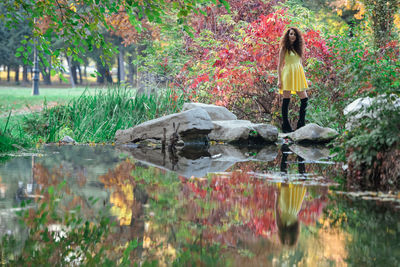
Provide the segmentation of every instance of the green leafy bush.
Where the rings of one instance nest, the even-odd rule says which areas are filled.
[[[374,101],[371,106],[356,112],[358,113],[363,112],[369,115],[360,119],[358,124],[354,126],[351,130],[344,132],[338,143],[341,143],[335,149],[338,154],[337,158],[340,160],[346,160],[348,164],[347,177],[349,186],[364,189],[385,189],[400,188],[400,167],[396,155],[400,154],[400,106],[395,107],[395,102],[397,98],[393,95],[387,95]]]

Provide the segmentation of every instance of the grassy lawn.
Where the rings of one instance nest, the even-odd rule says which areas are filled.
[[[73,88],[40,88],[39,91],[40,95],[36,96],[32,96],[32,88],[11,87],[7,87],[3,86],[5,87],[0,87],[0,117],[6,116],[10,110],[27,109],[25,110],[29,111],[28,106],[30,107],[40,105],[42,105],[44,101],[51,102],[64,103],[74,97],[78,97],[84,92],[85,88],[81,87]],[[94,93],[96,89],[88,89],[89,91]]]
[[[103,90],[99,88],[86,89],[82,88],[72,89],[41,89],[39,96],[32,96],[30,88],[0,88],[0,102],[2,109],[0,116],[0,153],[18,149],[31,147],[41,140],[48,143],[57,142],[67,134],[79,143],[98,142],[111,142],[115,137],[115,132],[120,129],[125,129],[151,119],[176,112],[180,109],[186,100],[184,94],[177,95],[175,91],[168,88],[152,94],[136,94],[136,90],[125,87],[114,87]],[[48,107],[58,103],[66,103],[67,105],[47,109],[43,112],[39,112],[41,105],[44,101],[48,101]],[[23,107],[28,104],[30,108]],[[12,114],[8,116],[10,109]]]

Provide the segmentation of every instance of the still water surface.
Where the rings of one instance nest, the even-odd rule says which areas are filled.
[[[273,146],[255,149],[213,146],[206,151],[185,151],[173,154],[156,149],[118,148],[111,146],[45,146],[39,153],[1,159],[0,168],[0,236],[13,236],[23,244],[29,234],[28,225],[20,224],[16,214],[22,202],[32,200],[25,209],[38,206],[41,201],[47,201],[45,192],[49,188],[55,188],[65,180],[67,185],[61,188],[58,213],[69,212],[78,205],[84,219],[96,221],[96,215],[103,211],[115,223],[111,235],[102,241],[112,245],[112,253],[117,254],[131,241],[136,240],[138,245],[131,254],[131,261],[139,263],[155,261],[158,265],[277,266],[400,266],[400,214],[396,208],[400,205],[398,197],[386,196],[383,201],[378,201],[367,193],[347,195],[340,192],[332,177],[336,175],[335,166],[324,157],[305,156],[301,153],[310,148]],[[63,227],[49,220],[42,222],[46,227],[60,232]],[[17,255],[22,251],[21,244],[13,253]],[[321,148],[312,155],[327,153]]]

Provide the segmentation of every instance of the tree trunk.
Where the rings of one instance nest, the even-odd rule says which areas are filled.
[[[117,83],[119,84],[121,83],[121,79],[120,70],[121,72],[120,65],[120,58],[118,55],[117,64],[118,62],[117,75]]]
[[[89,84],[87,73],[87,67],[85,64],[84,69],[84,76],[86,80],[86,84]]]
[[[78,83],[77,78],[77,67],[76,65],[72,65],[71,68],[72,74],[71,72],[72,76],[73,80],[74,80],[74,84],[77,84]]]
[[[44,84],[49,85],[51,85],[51,78],[50,71],[45,68],[40,68],[40,72],[41,72],[44,83]]]
[[[139,73],[137,70],[137,81],[138,93],[144,93],[145,89],[145,83],[142,81],[146,78],[144,77],[146,73]],[[137,54],[141,56],[144,56],[143,52],[147,47],[147,45],[139,45],[137,49]]]
[[[79,84],[83,85],[81,84],[83,84],[83,80],[81,68],[80,64],[76,67],[78,68],[79,76]]]
[[[124,59],[124,48],[122,44],[120,44],[119,47],[118,68],[118,82],[121,83],[125,81],[125,76]]]
[[[109,68],[107,66],[106,69],[107,67],[106,74],[106,79],[108,83],[113,84],[112,74]]]
[[[19,65],[15,66],[15,82],[18,83],[19,83],[19,66],[17,66]]]
[[[106,69],[101,62],[102,61],[97,61],[96,63],[97,73],[98,71],[99,75],[97,75],[97,83],[99,84],[103,84],[105,83]]]
[[[128,80],[132,87],[137,87],[137,70],[136,65],[133,64],[133,62],[137,57],[136,49],[134,46],[132,53],[133,54],[128,57],[128,72],[129,70]]]
[[[7,82],[10,82],[10,66],[7,66]]]
[[[51,59],[49,59],[49,67],[39,67],[41,73],[43,78],[44,84],[49,85],[51,85],[51,75],[50,71],[52,67],[51,63]],[[42,66],[46,66],[45,65],[42,60]]]
[[[29,83],[28,74],[28,68],[25,64],[23,67],[23,82],[25,83]]]
[[[399,7],[398,0],[367,0],[365,1],[367,9],[371,10],[371,18],[373,29],[374,40],[374,44],[376,48],[381,48],[385,46],[390,39],[392,33],[394,22],[394,15],[397,11]]]
[[[69,74],[70,78],[70,81],[72,89],[73,88],[75,88],[75,81],[73,77],[72,63],[71,60],[72,62],[71,56],[66,56],[68,66],[70,75]]]

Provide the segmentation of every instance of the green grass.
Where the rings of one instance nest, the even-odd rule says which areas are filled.
[[[146,121],[179,111],[185,101],[184,96],[180,93],[176,99],[174,90],[168,89],[159,89],[157,93],[149,94],[136,94],[136,91],[128,88],[118,87],[99,90],[86,90],[78,97],[73,97],[69,99],[64,95],[65,104],[52,107],[44,106],[44,109],[40,112],[11,116],[9,121],[5,115],[0,120],[0,132],[2,140],[0,143],[0,152],[4,152],[10,150],[10,143],[17,144],[17,146],[32,146],[40,140],[47,142],[57,142],[66,135],[70,136],[78,142],[113,142],[116,130],[132,127]],[[9,145],[1,145],[6,142]]]
[[[0,118],[8,115],[9,109],[14,111],[28,106],[41,105],[46,101],[49,102],[66,103],[72,98],[80,96],[85,90],[85,88],[40,88],[39,91],[40,95],[36,96],[32,95],[32,88],[7,87],[0,87]],[[95,89],[90,89],[91,92],[95,92]]]

